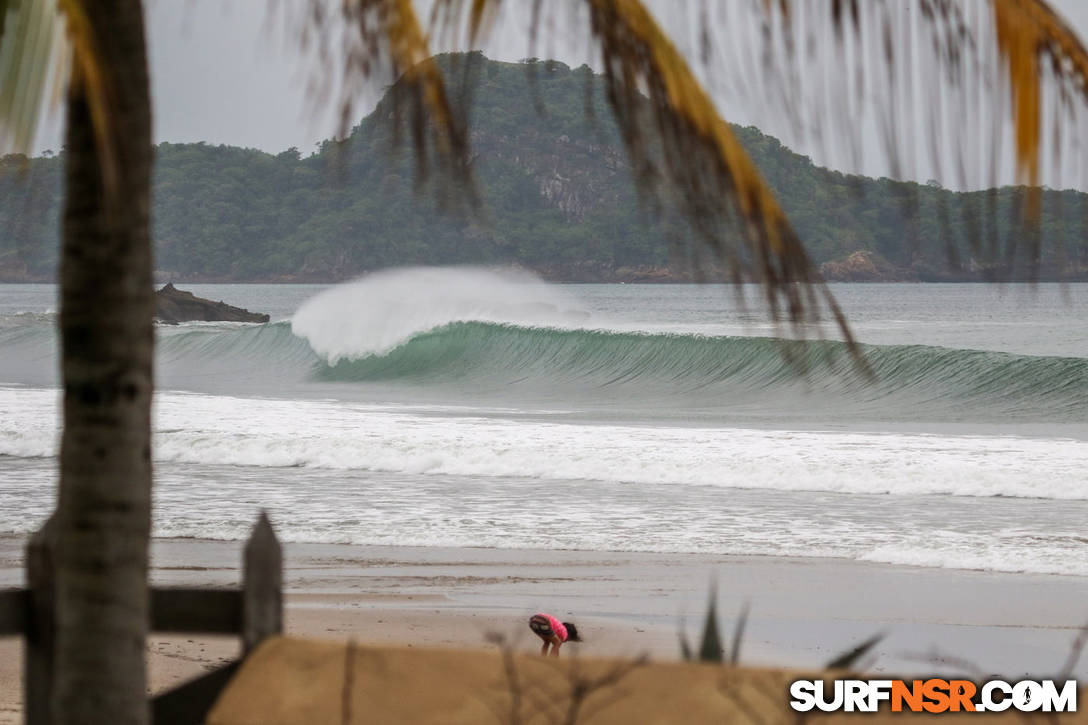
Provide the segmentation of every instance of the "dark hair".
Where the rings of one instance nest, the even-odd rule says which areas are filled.
[[[567,641],[580,642],[582,641],[579,635],[577,628],[573,623],[565,622],[561,622],[567,631]]]

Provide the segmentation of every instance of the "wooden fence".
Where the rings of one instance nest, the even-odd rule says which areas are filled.
[[[282,551],[267,515],[262,512],[244,549],[241,589],[152,588],[150,592],[151,632],[207,634],[237,634],[242,638],[243,658],[265,637],[283,631]],[[0,636],[24,636],[24,711],[26,725],[45,725],[49,724],[53,684],[54,636],[55,627],[52,519],[28,541],[26,557],[26,589],[0,590]],[[219,693],[239,666],[242,660],[236,660],[157,696],[152,701],[153,722],[157,725],[192,725],[203,721]]]

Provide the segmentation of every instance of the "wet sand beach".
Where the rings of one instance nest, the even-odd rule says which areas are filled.
[[[744,602],[750,602],[750,616],[740,657],[745,664],[815,668],[877,631],[887,635],[864,664],[872,672],[998,674],[1013,678],[1057,674],[1067,658],[1072,641],[1088,616],[1088,579],[1072,577],[891,566],[842,560],[475,548],[394,547],[289,543],[286,547],[287,630],[291,635],[414,647],[489,648],[488,633],[501,634],[525,652],[538,648],[525,623],[531,613],[544,610],[577,623],[587,642],[564,647],[564,656],[632,656],[644,653],[664,661],[678,658],[678,630],[683,622],[693,639],[702,623],[710,590],[716,580],[720,623],[727,634]],[[225,587],[238,585],[241,541],[155,540],[152,579],[158,585]],[[153,637],[148,644],[152,687],[157,692],[235,656],[239,650],[235,639],[183,635]],[[17,639],[0,639],[0,722],[17,722],[21,706],[20,651]],[[0,537],[0,587],[21,586],[22,537]],[[1088,662],[1082,660],[1074,671],[1081,677],[1088,675]],[[960,659],[974,664],[978,672],[965,671]]]

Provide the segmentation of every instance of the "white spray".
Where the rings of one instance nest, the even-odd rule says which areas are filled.
[[[313,350],[333,364],[342,359],[353,359],[386,353],[416,335],[453,322],[476,321],[551,327],[564,327],[585,319],[587,313],[580,311],[576,302],[559,289],[526,272],[465,267],[436,268],[416,267],[382,271],[326,290],[305,302],[293,317],[291,331],[307,340]]]

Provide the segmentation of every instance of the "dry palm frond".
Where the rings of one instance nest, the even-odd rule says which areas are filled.
[[[117,156],[115,140],[120,132],[116,127],[118,119],[112,94],[110,75],[113,71],[100,55],[94,27],[86,14],[83,0],[57,0],[63,12],[72,55],[70,85],[69,93],[78,93],[85,99],[89,109],[108,209],[115,203],[124,203],[117,196],[116,191],[121,163]]]
[[[905,152],[918,134],[904,133],[923,107],[941,108],[953,95],[984,103],[995,113],[1008,112],[1014,127],[1014,155],[1020,182],[1039,183],[1039,148],[1043,135],[1042,106],[1047,100],[1047,85],[1053,83],[1056,96],[1068,103],[1071,91],[1085,100],[1088,54],[1072,29],[1042,0],[989,0],[986,4],[964,0],[834,0],[824,3],[779,2],[757,2],[759,30],[753,38],[739,38],[740,54],[757,63],[737,62],[754,75],[752,86],[759,86],[768,101],[774,94],[782,98],[776,107],[796,119],[810,113],[813,128],[830,136],[856,136],[857,121],[847,115],[833,116],[834,107],[857,112],[857,98],[871,93],[889,127],[881,130],[901,136],[902,143],[888,148],[890,157]],[[908,172],[909,158],[888,158],[895,176]],[[951,113],[965,132],[976,133],[958,105]],[[722,22],[739,23],[747,19],[730,11],[719,17]],[[820,106],[805,106],[801,99],[821,93]],[[931,137],[944,129],[937,125],[922,129]],[[841,128],[825,128],[831,119]]]
[[[1041,141],[1041,87],[1043,80],[1040,64],[1049,57],[1054,76],[1079,94],[1082,100],[1088,99],[1088,54],[1079,39],[1057,14],[1042,0],[992,0],[998,47],[1007,62],[1014,112],[1016,162],[1020,180],[1033,186],[1039,184],[1039,149]]]
[[[34,138],[48,85],[56,76],[58,23],[55,0],[0,0],[0,153],[29,151]]]
[[[713,249],[729,269],[735,282],[750,278],[762,283],[772,317],[779,320],[783,307],[789,320],[799,329],[802,323],[817,320],[821,301],[830,311],[853,350],[853,338],[835,301],[825,287],[770,188],[682,56],[639,0],[589,0],[592,31],[601,47],[609,98],[642,185],[659,188],[674,197],[703,242]],[[650,150],[654,141],[661,145],[657,159]]]
[[[1024,210],[1027,233],[1026,253],[1030,256],[1032,269],[1036,270],[1043,240],[1035,223],[1038,219],[1041,205],[1040,172],[1040,148],[1042,144],[1042,113],[1044,85],[1047,80],[1041,66],[1049,59],[1050,83],[1056,86],[1060,101],[1068,104],[1074,96],[1081,107],[1088,98],[1088,53],[1076,36],[1043,0],[992,0],[997,43],[1006,62],[1013,110],[1014,144],[1018,183],[1030,185]],[[1016,255],[1016,239],[1007,246],[1006,256]],[[1060,132],[1055,134],[1056,155],[1061,154]],[[1058,254],[1064,260],[1067,254],[1063,244]]]
[[[937,178],[951,178],[959,188],[998,183],[1004,113],[1012,125],[1012,164],[1020,181],[1035,187],[1044,177],[1040,162],[1049,118],[1057,129],[1077,120],[1088,121],[1088,54],[1074,33],[1044,0],[990,0],[988,7],[965,0],[830,0],[820,4],[787,0],[751,0],[755,34],[732,26],[743,3],[704,3],[694,4],[700,14],[703,76],[712,79],[732,73],[759,101],[770,99],[800,126],[814,129],[822,143],[837,135],[856,158],[862,133],[851,112],[877,88],[877,120],[894,177],[911,177],[916,151],[913,121],[927,123],[930,162]],[[754,280],[763,283],[771,313],[800,325],[828,310],[850,340],[844,321],[778,201],[716,107],[688,58],[680,52],[640,0],[571,0],[549,4],[536,0],[527,5],[537,28],[544,8],[581,8],[600,53],[609,97],[640,182],[682,215],[735,281]],[[398,79],[396,113],[408,109],[413,143],[421,168],[427,158],[438,159],[464,181],[472,178],[466,116],[450,101],[442,75],[431,55],[430,33],[444,30],[469,48],[483,42],[504,4],[497,0],[434,0],[429,28],[422,25],[412,0],[310,0],[304,34],[317,33],[328,56],[333,33],[341,33],[342,132],[348,126],[352,95],[360,80],[385,73]],[[55,8],[51,0],[0,0],[0,148],[28,147],[57,54]],[[82,0],[61,0],[72,50],[73,81],[88,96],[107,184],[112,174],[109,72],[96,57],[94,36],[83,19]],[[708,28],[727,25],[730,38],[718,38]],[[1039,205],[1037,192],[1028,196],[1027,216]],[[798,99],[821,97],[816,111]],[[1055,139],[1055,163],[1060,169],[1062,143]],[[981,232],[971,239],[972,249],[981,250]]]
[[[53,97],[57,98],[66,81],[86,98],[91,115],[104,185],[108,198],[118,202],[111,190],[115,188],[119,166],[114,149],[116,115],[110,97],[110,69],[100,56],[96,47],[95,32],[87,18],[82,0],[0,0],[0,152],[29,151],[40,120],[46,94],[51,88]]]
[[[894,178],[914,178],[926,153],[935,179],[950,179],[956,189],[996,186],[1003,176],[1004,118],[1013,126],[1011,165],[1022,183],[1038,185],[1046,103],[1059,100],[1062,108],[1050,111],[1058,128],[1059,114],[1084,105],[1088,57],[1078,39],[1043,0],[991,0],[988,6],[962,0],[830,0],[811,4],[785,0],[752,0],[749,19],[755,32],[745,34],[742,3],[704,3],[676,5],[676,13],[699,12],[702,77],[713,80],[733,73],[759,103],[767,100],[800,128],[813,129],[819,144],[826,147],[839,140],[855,163],[862,157],[863,122],[875,124]],[[601,56],[609,97],[642,188],[681,213],[718,266],[728,270],[733,281],[761,281],[772,314],[800,326],[829,312],[852,345],[845,322],[778,201],[697,77],[698,64],[680,53],[641,0],[568,0],[563,4],[534,0],[521,8],[532,15],[531,47],[544,26],[540,15],[561,7],[583,9]],[[431,31],[443,32],[448,47],[478,48],[504,4],[497,0],[436,0],[431,15]],[[1011,252],[992,239],[984,247],[985,227],[999,211],[992,202],[984,208],[964,203],[963,208],[979,217],[969,221],[971,249],[979,259],[1007,263]],[[466,138],[464,124],[451,124],[452,115],[442,99],[428,108],[442,133]],[[1029,259],[1037,258],[1038,242],[1022,230],[1006,240],[1011,247],[1028,240]],[[858,108],[872,96],[877,100],[876,118],[864,122]],[[442,82],[426,72],[421,77],[405,76],[410,87]],[[907,194],[905,213],[916,221],[922,212]],[[464,170],[471,150],[457,147]],[[815,113],[802,99],[820,97]],[[1026,217],[1038,206],[1027,193]],[[904,244],[910,245],[915,234],[905,227]],[[947,224],[948,210],[941,208],[934,213]]]
[[[440,70],[430,51],[430,44],[411,0],[345,0],[331,13],[327,0],[311,0],[307,17],[302,23],[304,46],[316,41],[325,69],[341,63],[342,75],[316,89],[322,100],[339,86],[341,115],[339,135],[344,137],[351,123],[350,113],[363,80],[376,76],[390,76],[397,79],[394,108],[396,129],[401,128],[401,116],[404,109],[409,110],[408,122],[421,176],[426,172],[425,164],[430,157],[453,165],[455,174],[467,180],[468,146],[463,119],[451,105]],[[432,142],[437,153],[429,154],[427,150]]]
[[[533,0],[510,12],[530,13],[530,50],[561,8],[574,11],[560,25],[569,34],[571,22],[588,21],[590,37],[600,52],[608,96],[641,186],[665,209],[678,211],[702,248],[714,251],[711,266],[725,270],[733,282],[761,281],[772,317],[791,320],[795,329],[830,314],[856,353],[849,329],[778,200],[712,100],[705,86],[726,80],[749,96],[747,105],[774,109],[811,137],[794,139],[828,149],[838,140],[856,169],[868,134],[879,136],[893,179],[916,179],[920,157],[927,155],[932,177],[960,189],[996,186],[1005,174],[1003,125],[1013,125],[1012,165],[1022,182],[1033,185],[1040,181],[1040,149],[1047,103],[1058,99],[1059,108],[1050,112],[1057,128],[1085,108],[1088,56],[1075,35],[1043,0],[855,0],[668,3],[670,14],[696,13],[697,53],[682,54],[640,0]],[[341,11],[355,31],[345,42],[345,98],[342,131],[346,131],[353,81],[391,67],[399,91],[393,108],[398,121],[401,106],[410,109],[412,134],[421,169],[430,132],[437,135],[434,146],[464,182],[472,179],[466,117],[448,98],[442,76],[426,58],[431,36],[441,36],[445,49],[475,49],[484,42],[498,14],[514,5],[496,0],[434,0],[428,29],[422,30],[408,0],[345,0]],[[1004,251],[993,231],[1000,203],[992,195],[983,207],[973,200],[962,203],[970,249],[985,270],[987,258],[1006,264],[1015,246],[1028,238],[1029,259],[1038,259],[1038,237],[1017,231]],[[916,192],[896,187],[904,206],[904,246],[912,257],[920,211]],[[330,29],[326,1],[311,0],[312,27]],[[1030,192],[1014,201],[1029,212],[1037,207]],[[948,227],[949,209],[942,207],[931,213]],[[949,241],[949,258],[959,254]],[[862,112],[871,99],[877,109]]]
[[[1042,244],[1048,244],[1059,262],[1067,259],[1064,245],[1071,242],[1060,227],[1044,239],[1037,224],[1040,203],[1061,204],[1060,194],[1043,195],[1042,183],[1057,188],[1088,185],[1088,163],[1083,144],[1088,124],[1088,54],[1075,34],[1045,0],[880,0],[815,3],[753,1],[745,11],[742,3],[719,6],[719,23],[748,24],[755,30],[712,59],[728,77],[730,65],[744,70],[732,73],[731,86],[750,106],[770,109],[768,116],[791,119],[792,143],[811,147],[824,165],[859,167],[865,154],[870,168],[883,166],[894,180],[946,182],[955,191],[988,189],[972,198],[926,195],[919,186],[903,184],[888,186],[902,201],[903,248],[912,257],[922,239],[916,227],[934,218],[940,223],[950,263],[957,268],[961,248],[970,251],[968,263],[994,279],[1038,275]],[[1017,219],[999,239],[995,217],[1007,212]],[[950,205],[963,217],[959,230],[952,230]],[[875,154],[869,137],[880,137],[880,151]],[[1021,185],[998,193],[997,187],[1014,183]]]
[[[402,87],[407,86],[418,98],[436,126],[444,133],[440,136],[449,147],[442,150],[454,156],[463,155],[467,149],[464,133],[455,120],[437,64],[431,56],[427,40],[420,27],[411,0],[380,0],[369,2],[363,0],[358,3],[357,21],[364,23],[368,14],[373,10],[379,26],[383,29],[394,72],[398,77]],[[416,114],[416,129],[423,123],[422,114]],[[420,144],[422,131],[416,130],[416,140]],[[353,7],[348,3],[345,8]]]
[[[639,0],[584,0],[592,35],[601,49],[608,95],[643,190],[667,197],[670,208],[677,208],[717,257],[717,265],[731,269],[734,281],[756,280],[764,283],[770,310],[776,319],[786,317],[798,326],[817,319],[820,307],[831,310],[849,344],[854,345],[844,320],[771,191],[681,55]],[[471,181],[465,118],[450,106],[441,77],[432,61],[424,60],[428,36],[417,31],[411,3],[406,0],[349,0],[340,10],[357,32],[344,42],[346,62],[344,112],[352,106],[352,76],[377,75],[384,60],[392,60],[396,86],[394,113],[399,125],[400,108],[407,105],[417,159],[423,167],[427,128],[438,135],[437,147],[452,169],[464,171],[462,180]],[[437,0],[431,12],[431,26],[449,45],[473,47],[485,39],[500,8],[500,0]],[[328,49],[330,21],[320,0],[312,0],[308,32],[316,29],[322,49]],[[534,19],[531,44],[535,44],[543,3],[536,0],[529,5]],[[348,128],[345,114],[341,130]]]
[[[446,31],[446,39],[456,43],[456,38],[450,34],[462,25],[462,21],[467,22],[465,41],[466,47],[472,48],[491,31],[501,6],[501,0],[437,0],[432,10],[431,26]],[[541,0],[533,0],[534,6],[539,6]]]

